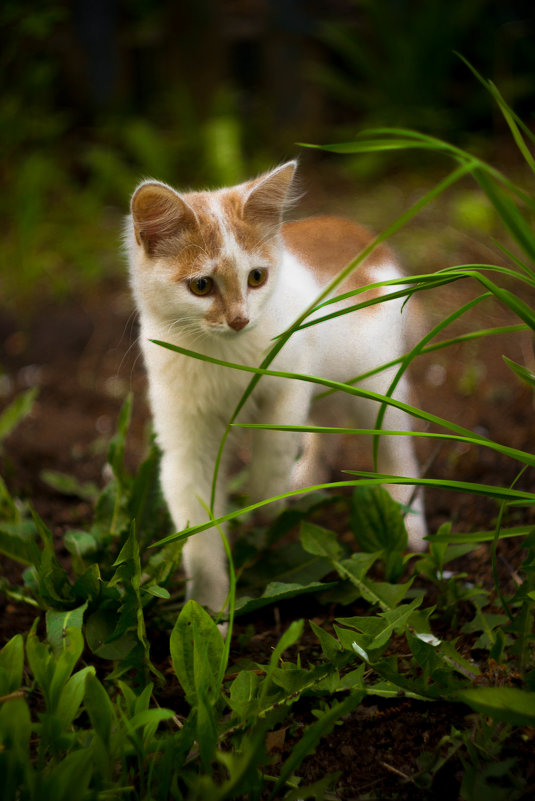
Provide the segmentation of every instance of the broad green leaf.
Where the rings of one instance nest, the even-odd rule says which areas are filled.
[[[94,768],[92,754],[90,749],[79,749],[68,754],[57,764],[51,770],[45,781],[45,786],[40,790],[45,798],[53,798],[58,801],[70,801],[74,798],[82,798],[87,797],[87,792]]]
[[[392,584],[388,582],[377,582],[370,579],[366,574],[367,570],[376,559],[378,554],[357,553],[352,555],[350,559],[345,560],[337,565],[337,570],[342,577],[348,579],[359,592],[362,597],[370,603],[379,605],[384,610],[392,609],[402,601],[410,588],[413,578],[402,584]],[[368,556],[368,566],[363,558]]]
[[[2,756],[7,755],[9,759],[8,768],[12,772],[15,759],[22,765],[29,763],[29,748],[32,725],[29,707],[23,698],[15,698],[6,701],[0,705],[0,768],[2,764]],[[1,771],[0,778],[2,783],[7,780],[7,771]]]
[[[89,531],[77,531],[73,530],[66,533],[64,537],[64,544],[68,551],[75,557],[82,560],[95,554],[99,547],[99,543],[93,532]]]
[[[9,435],[22,420],[30,413],[38,391],[37,387],[33,387],[17,397],[0,415],[0,442]]]
[[[82,654],[84,646],[84,640],[80,628],[70,627],[63,629],[59,646],[53,653],[54,669],[49,688],[49,699],[50,707],[49,711],[55,713],[61,696],[62,691]]]
[[[399,505],[391,497],[385,488],[380,487],[356,487],[353,493],[351,509],[350,524],[357,541],[363,550],[369,552],[374,552],[384,549],[388,551],[397,550],[401,551],[407,549],[407,534]]]
[[[196,707],[197,731],[197,739],[201,760],[205,770],[207,773],[214,758],[218,740],[218,736],[213,702],[209,698],[207,693],[202,686],[197,686]]]
[[[207,612],[196,601],[190,600],[183,607],[171,633],[170,642],[171,659],[175,673],[191,706],[195,706],[197,702],[198,689],[201,685],[210,699],[214,701],[219,691],[218,683],[224,643],[216,624]]]
[[[46,617],[46,622],[47,638],[55,653],[58,654],[63,650],[63,643],[66,631],[68,627],[73,627],[81,631],[85,612],[87,608],[88,601],[74,609],[66,611],[61,611],[53,609],[47,610]]]
[[[26,644],[26,652],[28,663],[37,684],[43,693],[48,707],[50,707],[50,701],[49,688],[54,672],[54,661],[47,645],[41,642],[36,635],[36,631],[38,620],[36,619],[27,637]]]
[[[88,675],[95,675],[95,668],[91,665],[83,668],[71,676],[66,683],[61,692],[57,706],[56,713],[66,728],[70,725],[75,718],[80,708],[85,692],[86,679]]]
[[[535,692],[509,687],[479,687],[481,688],[466,689],[455,694],[457,698],[467,704],[476,711],[502,721],[519,726],[535,726]]]
[[[242,670],[238,674],[230,686],[229,704],[232,710],[237,714],[241,721],[246,721],[249,716],[258,714],[258,703],[257,694],[259,685],[261,681],[260,677],[255,671],[249,670]]]
[[[116,611],[101,608],[89,616],[86,622],[85,631],[87,643],[92,652],[103,659],[116,660],[124,660],[138,644],[138,639],[134,631],[128,628],[121,633],[117,632],[118,619]]]
[[[153,708],[149,709],[146,709],[137,713],[129,720],[129,724],[134,730],[140,728],[148,726],[153,727],[156,723],[156,727],[161,722],[172,719],[175,714],[172,710],[161,708]]]
[[[0,553],[7,557],[26,565],[39,566],[42,553],[35,539],[36,529],[32,521],[22,520],[15,522],[2,522],[0,525]]]
[[[343,550],[338,541],[335,533],[305,520],[301,525],[300,532],[300,538],[302,546],[307,552],[317,556],[324,557],[330,559],[338,559],[343,555]]]
[[[86,678],[85,688],[84,705],[91,721],[92,726],[105,747],[109,750],[111,734],[116,718],[113,706],[108,694],[99,680],[93,674],[88,674]]]
[[[141,587],[141,591],[150,595],[156,597],[164,599],[168,599],[171,597],[169,591],[165,588],[155,584],[150,585]]]
[[[22,634],[17,634],[9,640],[0,652],[0,696],[6,695],[15,691],[21,686],[22,682],[24,662],[24,648]]]

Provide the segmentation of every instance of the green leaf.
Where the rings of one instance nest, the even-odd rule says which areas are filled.
[[[169,591],[165,588],[155,584],[141,587],[141,591],[146,593],[152,596],[164,599],[170,599],[170,595]]]
[[[213,701],[209,699],[208,695],[205,691],[204,686],[197,686],[196,707],[197,731],[197,739],[201,760],[205,770],[209,771],[212,762],[214,758],[218,740],[218,736]]]
[[[330,660],[334,659],[338,653],[342,650],[338,641],[331,635],[312,621],[313,620],[309,620],[309,624],[319,640],[324,656]]]
[[[89,673],[86,677],[85,690],[84,705],[90,719],[92,726],[106,748],[109,750],[112,728],[116,720],[114,709],[108,694],[99,680],[93,675]]]
[[[75,666],[82,654],[84,646],[84,640],[80,628],[69,627],[62,631],[61,639],[58,650],[54,651],[53,659],[54,668],[49,687],[49,711],[55,713],[64,687],[72,673]]]
[[[375,616],[357,616],[346,618],[336,618],[337,623],[347,628],[355,629],[366,636],[365,649],[380,649],[386,645],[393,633],[403,631],[407,628],[409,620],[421,602],[422,598],[417,598],[408,604],[404,604],[388,611],[382,612]]]
[[[71,530],[65,534],[64,539],[65,546],[69,552],[81,562],[83,560],[97,553],[99,545],[98,541],[93,532]]]
[[[35,525],[30,521],[19,520],[15,522],[2,522],[0,526],[0,552],[9,558],[26,565],[39,566],[42,553],[35,539],[36,531]]]
[[[355,487],[352,498],[350,522],[351,528],[360,547],[367,552],[375,552],[383,549],[387,551],[397,550],[402,551],[407,548],[407,534],[399,505],[391,497],[385,488],[380,486]]]
[[[17,397],[3,412],[0,416],[0,442],[9,435],[22,420],[30,413],[38,391],[37,387],[33,387]]]
[[[371,604],[377,604],[386,610],[396,607],[404,598],[411,586],[413,579],[403,584],[392,584],[388,582],[376,582],[367,577],[366,572],[377,558],[377,554],[355,553],[348,559],[338,564],[337,569],[342,577],[348,579],[358,591],[361,596]]]
[[[30,773],[30,740],[32,729],[30,710],[25,700],[21,698],[15,698],[0,704],[0,734],[1,738],[0,753],[0,780],[2,788],[2,798],[13,799],[21,797],[20,772],[27,777]]]
[[[93,756],[90,749],[81,749],[69,753],[60,763],[55,765],[47,777],[48,791],[43,793],[44,797],[52,797],[58,801],[69,801],[74,798],[82,798],[86,796],[93,772]]]
[[[224,647],[223,639],[213,619],[197,602],[190,600],[183,607],[171,633],[170,644],[171,659],[175,673],[191,706],[197,705],[199,688],[201,687],[213,703],[219,693],[219,682],[220,668]]]
[[[457,693],[457,698],[468,705],[477,712],[514,725],[523,726],[535,726],[535,693],[511,687],[485,687],[464,690]]]
[[[238,716],[241,721],[245,722],[249,716],[258,714],[258,704],[257,693],[260,682],[260,677],[255,671],[242,670],[238,674],[230,686],[229,704],[231,708]]]
[[[115,660],[125,660],[139,642],[133,631],[127,629],[117,634],[118,619],[116,611],[102,608],[91,614],[86,621],[85,633],[88,646],[94,654],[104,659]]]
[[[325,557],[331,560],[340,558],[344,552],[338,541],[335,533],[326,529],[306,521],[301,523],[300,534],[300,538],[302,546],[307,552],[317,556]]]
[[[9,640],[0,652],[0,696],[6,695],[15,691],[21,686],[22,682],[24,662],[24,648],[22,634],[17,634]]]
[[[83,484],[78,481],[75,476],[51,470],[43,470],[40,475],[41,480],[60,493],[69,496],[74,496],[91,502],[95,501],[99,493],[98,487],[93,483],[87,483]]]
[[[88,603],[87,600],[84,604],[74,609],[66,611],[61,611],[49,609],[46,614],[46,622],[47,638],[55,653],[59,654],[63,649],[64,638],[68,627],[73,627],[81,631],[85,612],[87,608]]]
[[[235,614],[240,615],[247,614],[269,604],[289,599],[298,595],[316,592],[336,586],[336,582],[325,583],[313,581],[306,585],[295,583],[287,583],[278,581],[274,581],[269,583],[261,596],[256,598],[251,598],[247,596],[242,596],[237,600],[235,608]]]
[[[57,706],[56,713],[65,727],[69,726],[77,715],[85,693],[86,679],[88,675],[94,676],[96,672],[93,665],[85,667],[71,676],[62,689]]]

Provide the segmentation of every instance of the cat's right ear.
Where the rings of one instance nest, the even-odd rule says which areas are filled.
[[[160,243],[176,235],[185,227],[193,227],[197,225],[197,220],[193,211],[185,201],[173,190],[164,184],[156,182],[144,182],[135,191],[131,200],[131,210],[136,240],[138,244],[143,246],[149,256],[154,255]]]

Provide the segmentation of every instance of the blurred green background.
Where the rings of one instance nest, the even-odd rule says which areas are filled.
[[[294,142],[333,142],[350,138],[369,125],[402,125],[422,130],[501,158],[504,124],[489,98],[453,51],[461,52],[483,75],[496,82],[512,107],[532,125],[535,96],[534,2],[478,0],[211,0],[4,0],[0,12],[2,30],[0,119],[1,187],[0,293],[2,305],[23,304],[44,294],[67,295],[124,272],[118,246],[122,219],[128,208],[128,197],[139,179],[150,176],[178,186],[212,186],[239,181],[287,158],[301,153],[305,171],[326,168],[365,194],[389,168],[389,159],[329,157],[298,148]],[[427,168],[420,154],[413,170]],[[336,180],[327,189],[336,194]]]

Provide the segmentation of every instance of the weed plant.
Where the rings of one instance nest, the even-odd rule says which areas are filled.
[[[67,570],[55,556],[51,532],[26,501],[13,498],[4,482],[0,483],[0,552],[26,566],[22,582],[13,586],[3,577],[0,588],[11,600],[30,603],[45,619],[45,632],[39,636],[37,617],[29,633],[15,635],[0,651],[0,779],[4,801],[123,799],[146,801],[197,799],[336,799],[339,774],[328,774],[305,788],[302,781],[302,761],[367,698],[409,698],[431,705],[440,700],[473,710],[471,729],[452,729],[434,751],[420,754],[418,770],[405,778],[418,798],[435,797],[434,780],[449,761],[462,766],[461,799],[522,799],[530,792],[522,764],[505,746],[516,737],[532,741],[535,722],[535,678],[533,644],[535,532],[530,525],[507,526],[508,513],[534,505],[535,493],[512,486],[489,486],[466,481],[350,473],[348,480],[312,487],[309,495],[289,508],[268,528],[239,541],[232,557],[227,637],[223,640],[215,620],[194,601],[183,602],[182,588],[172,579],[184,540],[202,529],[236,520],[273,499],[236,509],[211,522],[158,540],[168,523],[157,483],[158,454],[153,446],[135,475],[126,470],[123,455],[131,410],[127,400],[107,456],[113,477],[101,493],[58,474],[47,475],[55,487],[96,500],[92,526],[65,535],[72,565]],[[377,152],[419,148],[447,156],[455,162],[454,170],[365,249],[278,340],[258,369],[227,363],[228,369],[250,370],[252,380],[228,424],[231,431],[240,409],[264,374],[320,383],[326,391],[369,396],[379,403],[375,429],[350,432],[377,438],[406,433],[382,430],[383,410],[391,403],[440,430],[415,435],[477,445],[513,459],[520,474],[535,465],[535,457],[392,398],[397,380],[419,355],[453,344],[458,338],[447,338],[447,327],[476,304],[493,297],[519,318],[513,330],[535,330],[535,313],[527,300],[535,286],[535,236],[530,224],[535,199],[494,167],[449,144],[412,131],[380,129],[329,150],[342,153]],[[494,206],[517,247],[519,255],[506,254],[510,265],[471,264],[379,284],[389,290],[383,298],[363,301],[352,291],[354,313],[373,303],[434,290],[464,278],[482,287],[482,294],[444,318],[398,364],[398,374],[385,396],[373,396],[358,387],[360,375],[343,384],[270,370],[271,361],[294,331],[336,314],[328,297],[373,248],[411,220],[426,204],[465,175],[471,175]],[[437,487],[444,492],[476,493],[495,500],[498,511],[494,530],[453,534],[448,523],[430,536],[428,553],[407,555],[404,513],[380,485],[398,482]],[[307,592],[340,609],[358,599],[366,614],[335,617],[331,631],[312,620],[291,622],[264,663],[234,664],[230,658],[230,641],[235,617]],[[447,570],[451,562],[490,540],[495,563],[498,540],[518,537],[526,553],[517,589],[507,595],[497,583],[494,594]],[[311,511],[333,501],[344,506],[355,543],[341,543],[335,533],[311,521]],[[493,86],[488,85],[530,170],[535,166],[528,144],[534,139]],[[34,396],[26,393],[0,416],[0,437],[4,438],[29,410]],[[156,629],[168,631],[172,673],[151,661],[151,635]],[[295,743],[276,765],[268,747],[269,734],[291,724]],[[457,647],[460,630],[449,627],[461,602],[472,611],[461,632],[473,635],[471,651]],[[299,541],[281,550],[273,568],[267,549],[298,524]],[[304,661],[293,654],[307,626],[317,640],[317,650]],[[162,706],[158,703],[166,677],[174,676],[181,689]],[[535,386],[535,377],[526,366],[507,361],[516,379]],[[236,584],[246,564],[245,578],[262,589],[239,595]],[[503,328],[464,334],[465,341],[511,330]],[[353,488],[350,500],[335,495],[343,487]],[[310,714],[295,718],[298,701]],[[490,666],[501,665],[499,681]],[[382,581],[373,569],[382,563]],[[310,319],[313,308],[325,313]]]

